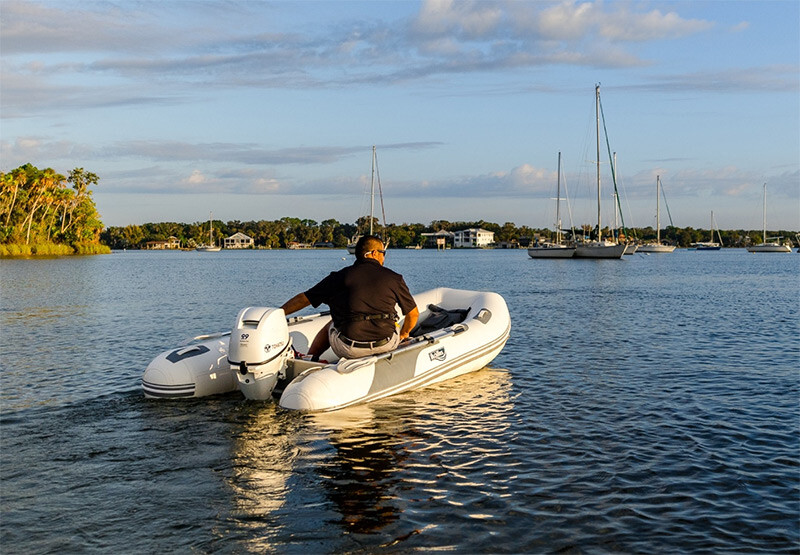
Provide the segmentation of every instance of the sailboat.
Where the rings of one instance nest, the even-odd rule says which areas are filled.
[[[576,249],[572,246],[568,246],[562,243],[562,234],[560,214],[560,199],[561,165],[561,152],[558,152],[558,159],[557,184],[556,212],[556,242],[545,241],[536,243],[534,246],[528,248],[528,255],[532,258],[571,258],[574,254]]]
[[[612,259],[621,259],[626,249],[626,245],[607,240],[603,240],[602,236],[601,213],[601,191],[600,168],[600,87],[596,84],[596,124],[597,146],[597,237],[596,241],[586,241],[577,245],[575,253],[575,258]]]
[[[748,252],[754,253],[761,252],[791,252],[791,246],[781,244],[779,241],[782,237],[776,237],[770,238],[778,241],[767,242],[766,227],[766,182],[763,187],[764,194],[763,195],[763,242],[759,244],[747,247]]]
[[[655,244],[650,244],[640,245],[638,248],[638,252],[651,253],[670,253],[675,250],[675,246],[663,244],[661,243],[660,234],[660,204],[659,200],[660,190],[660,176],[657,175],[656,184],[657,185],[656,190],[656,218],[657,238]]]
[[[370,199],[369,230],[369,235],[373,235],[374,210],[375,188],[376,172],[378,176],[378,183],[379,195],[381,203],[381,207],[383,208],[383,200],[379,174],[377,166],[377,161],[376,148],[373,144],[372,151],[372,169],[371,176]],[[356,234],[347,246],[347,250],[349,254],[355,254],[357,242],[361,238],[361,234]],[[384,228],[385,226],[385,214],[384,216]]]
[[[720,250],[722,243],[721,236],[718,229],[715,224],[714,215],[713,211],[711,211],[711,241],[707,242],[696,242],[691,245],[697,250]],[[719,242],[714,242],[714,231],[716,230],[717,235]]]
[[[220,246],[216,246],[213,237],[213,227],[212,223],[213,217],[213,213],[210,213],[209,226],[209,243],[206,245],[201,244],[196,247],[196,251],[203,252],[219,252],[222,247]]]

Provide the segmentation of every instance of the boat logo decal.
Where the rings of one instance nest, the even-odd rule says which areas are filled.
[[[429,353],[429,357],[431,361],[444,361],[447,357],[444,346],[436,350]]]
[[[270,345],[270,344],[265,345],[264,350],[266,351],[264,352],[268,352],[272,349],[280,348],[284,346],[286,342],[282,341],[275,344]]]

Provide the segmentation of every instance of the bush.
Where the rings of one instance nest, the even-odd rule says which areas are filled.
[[[31,246],[31,253],[40,256],[52,256],[69,255],[74,254],[74,250],[71,246],[67,245],[51,243],[38,243]]]
[[[29,245],[21,244],[12,243],[8,244],[0,244],[0,256],[27,256],[31,255],[31,249]]]
[[[96,243],[77,243],[73,245],[76,254],[83,255],[106,254],[111,254],[111,249],[107,246],[102,244]]]

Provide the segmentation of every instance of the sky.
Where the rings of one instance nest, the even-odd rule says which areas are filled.
[[[368,192],[373,182],[382,190],[386,222],[395,224],[476,221],[554,228],[559,151],[562,157],[561,218],[566,224],[597,223],[595,86],[599,84],[604,124],[600,165],[603,226],[615,219],[608,149],[614,151],[624,224],[637,227],[656,226],[656,176],[662,184],[661,224],[709,229],[711,213],[721,229],[761,229],[765,182],[768,229],[800,230],[800,1],[457,1],[183,1],[169,0],[0,1],[0,169],[6,172],[26,163],[63,173],[79,166],[100,176],[93,196],[105,226],[165,222],[231,221],[276,220],[284,217],[352,223],[369,212]],[[372,146],[376,146],[377,174],[372,173]]]

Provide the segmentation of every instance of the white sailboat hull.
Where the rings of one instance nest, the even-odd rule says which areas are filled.
[[[497,293],[438,288],[414,296],[420,311],[420,324],[433,314],[430,304],[445,310],[465,310],[463,321],[418,335],[391,353],[358,359],[338,359],[330,349],[320,357],[330,363],[311,362],[290,357],[280,372],[265,373],[263,379],[245,364],[243,373],[237,365],[230,363],[229,334],[216,334],[188,347],[173,349],[162,353],[149,364],[142,378],[143,390],[147,398],[169,398],[198,397],[240,391],[249,399],[267,399],[279,395],[279,404],[286,409],[317,411],[328,411],[368,402],[402,392],[417,389],[466,373],[478,370],[490,363],[504,347],[510,332],[510,316],[504,299]],[[305,353],[317,333],[330,319],[328,313],[287,318],[287,326],[292,348]]]
[[[638,252],[649,253],[670,253],[674,251],[676,247],[675,246],[659,244],[648,244],[644,245],[638,245]]]
[[[761,244],[755,245],[747,247],[747,251],[753,253],[774,252],[779,253],[783,253],[792,252],[790,247],[787,245],[783,245],[776,243],[763,243]]]
[[[572,258],[575,253],[575,247],[551,243],[545,243],[537,246],[528,248],[528,255],[532,258]]]
[[[577,246],[575,253],[575,258],[608,259],[621,259],[626,249],[626,245],[605,241],[595,241],[581,244]]]

